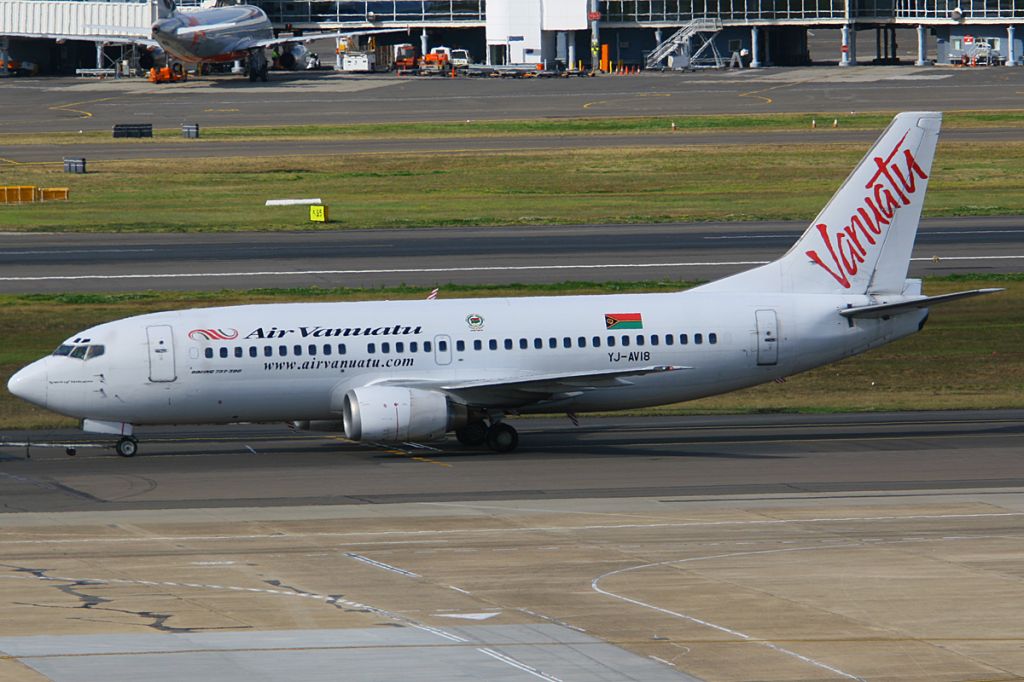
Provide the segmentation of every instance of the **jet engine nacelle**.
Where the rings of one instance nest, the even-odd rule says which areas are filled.
[[[346,437],[355,441],[364,440],[390,442],[402,442],[412,440],[430,440],[442,437],[446,432],[465,424],[467,420],[467,410],[464,406],[453,403],[442,393],[427,390],[385,386],[370,386],[348,390],[344,396],[343,419]]]

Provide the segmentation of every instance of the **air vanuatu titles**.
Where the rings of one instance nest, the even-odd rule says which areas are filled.
[[[405,326],[396,324],[392,326],[368,327],[354,327],[334,328],[318,326],[309,327],[301,326],[296,329],[280,329],[275,326],[268,329],[260,327],[246,335],[244,339],[279,339],[298,334],[302,338],[323,338],[332,337],[418,335],[422,333],[421,326]]]

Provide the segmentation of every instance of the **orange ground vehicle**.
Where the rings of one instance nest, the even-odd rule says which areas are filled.
[[[394,60],[392,66],[393,70],[411,70],[417,68],[416,48],[411,44],[400,44],[394,46]]]
[[[187,80],[187,76],[181,64],[176,64],[172,67],[152,68],[149,71],[148,80],[152,83],[179,82]]]

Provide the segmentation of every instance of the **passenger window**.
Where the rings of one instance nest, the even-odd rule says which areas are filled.
[[[324,344],[323,347],[323,355],[328,356],[332,355],[332,346],[329,344]]]
[[[477,351],[482,350],[482,341],[479,339],[475,339],[473,343],[473,348]]]
[[[456,350],[460,352],[466,351],[465,350],[465,342],[462,340],[457,340],[456,343]]]
[[[390,351],[390,343],[388,342],[382,342],[381,347],[381,352],[386,354],[391,352]]]
[[[578,347],[583,348],[587,347],[587,342],[586,337],[580,336],[582,337],[578,337],[577,341],[578,343]]]
[[[644,346],[645,344],[645,337],[642,335],[637,335],[636,340],[636,345],[639,346]]]
[[[497,344],[497,340],[491,338],[488,342],[488,346],[490,350],[495,351],[493,350],[497,350],[498,345]]]
[[[513,343],[512,339],[505,339],[504,342],[504,346],[506,350],[512,350],[513,348]]]
[[[283,357],[287,355],[287,346],[283,345],[280,345],[278,349],[279,353],[279,356]]]
[[[524,350],[528,349],[528,340],[525,338],[520,338],[519,341],[519,348]]]
[[[249,353],[250,357],[255,358],[258,356],[258,351],[257,347],[253,346],[249,346]]]
[[[553,349],[557,348],[557,339],[553,337],[550,337],[548,343],[549,348]]]
[[[243,357],[243,348],[239,346],[234,348],[234,357],[239,358]]]
[[[424,341],[423,344],[423,351],[429,354],[432,350],[432,345],[430,341]]]
[[[712,345],[717,344],[717,334],[715,333],[709,333],[708,338],[708,342]]]
[[[410,352],[414,353],[418,351],[418,342],[412,341],[414,342],[410,342],[409,347]]]
[[[404,342],[396,342],[395,347],[395,352],[398,353],[403,353],[404,351]]]
[[[221,347],[219,350],[219,354],[221,358],[227,358],[228,356],[228,349],[225,347]]]
[[[448,341],[444,340],[440,340],[438,343],[438,350],[442,352],[444,352],[448,351],[449,346],[448,345]]]
[[[69,356],[73,349],[73,346],[69,345],[60,345],[53,353],[54,356]]]
[[[105,347],[102,345],[90,345],[86,356],[86,360],[101,356],[105,353]]]
[[[537,349],[542,349],[543,347],[543,343],[541,338],[535,338],[534,341],[534,348]]]
[[[699,333],[695,334],[694,335],[694,344],[697,345],[701,345],[703,342],[703,335]]]
[[[265,346],[264,349],[264,356],[267,357],[271,357],[273,354],[273,348],[270,346]]]
[[[296,357],[298,357],[302,356],[302,346],[297,344],[293,346],[293,352]]]
[[[670,346],[674,344],[674,335],[670,334],[666,334],[665,337],[665,345],[666,345]]]
[[[71,352],[70,357],[78,359],[84,359],[87,351],[87,346],[82,345],[78,346],[75,346]]]
[[[338,354],[340,355],[344,355],[347,353],[347,349],[345,344],[338,344]]]
[[[367,346],[367,352],[368,354],[372,354],[376,353],[376,344],[374,343],[368,343]]]
[[[630,346],[630,337],[627,335],[623,335],[621,338],[621,346],[626,347]]]
[[[317,346],[313,344],[309,344],[307,349],[310,356],[315,356],[317,353]]]
[[[615,347],[616,343],[615,342],[615,337],[613,336],[608,336],[607,339],[607,346],[610,347]]]
[[[687,345],[688,343],[688,338],[687,334],[680,334],[679,337],[679,345]]]
[[[659,337],[657,334],[653,334],[652,336],[651,334],[650,341],[652,346],[658,346],[659,344]]]
[[[597,348],[601,347],[601,337],[597,336],[592,337],[592,343],[593,347]]]
[[[214,353],[212,348],[206,348],[205,351],[205,357],[209,359],[213,358],[214,357]]]
[[[572,347],[572,341],[570,337],[564,337],[563,340],[563,347],[568,349]]]

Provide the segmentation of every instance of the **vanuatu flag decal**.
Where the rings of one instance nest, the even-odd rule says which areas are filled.
[[[606,313],[605,316],[606,329],[611,330],[636,329],[643,329],[642,315],[639,313]]]

